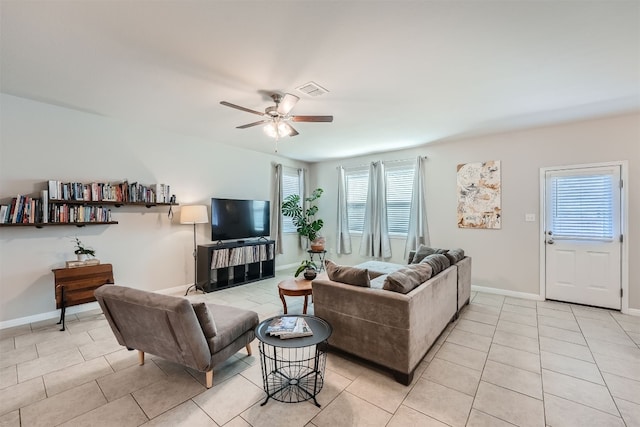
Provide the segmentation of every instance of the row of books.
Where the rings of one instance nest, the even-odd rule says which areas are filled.
[[[92,222],[112,222],[111,209],[100,206],[85,206],[61,204],[59,205],[52,205],[49,212],[49,222],[56,223]]]
[[[72,201],[99,201],[122,202],[134,203],[138,202],[145,203],[169,203],[171,199],[170,192],[170,186],[166,184],[155,184],[148,186],[143,185],[136,182],[130,184],[126,181],[118,183],[101,183],[95,182],[86,184],[77,182],[64,183],[56,180],[48,180],[48,187],[49,196],[51,200]]]
[[[211,269],[216,269],[270,260],[274,258],[274,247],[273,243],[268,243],[270,244],[255,245],[233,248],[223,248],[212,251]]]
[[[0,223],[4,224],[33,223],[38,223],[47,222],[48,218],[48,213],[46,196],[43,198],[34,198],[23,195],[17,195],[17,197],[13,198],[10,204],[4,205],[0,205]]]
[[[41,193],[42,198],[33,198],[29,196],[19,195],[12,199],[11,203],[7,205],[0,205],[0,224],[6,224],[61,223],[86,222],[108,222],[112,221],[110,209],[100,206],[69,205],[65,203],[57,204],[49,204],[48,191],[44,189]]]
[[[266,334],[273,336],[277,336],[281,339],[288,339],[308,336],[312,336],[313,332],[303,317],[291,316],[282,316],[284,317],[275,318],[267,327]]]

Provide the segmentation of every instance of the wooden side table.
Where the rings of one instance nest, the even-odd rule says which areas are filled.
[[[290,278],[282,281],[278,284],[278,289],[280,298],[282,301],[284,310],[284,314],[287,314],[287,306],[284,296],[304,296],[303,314],[307,313],[308,296],[312,294],[312,281],[302,278]]]
[[[95,289],[106,284],[113,284],[114,280],[112,268],[112,264],[98,264],[98,265],[69,268],[53,269],[54,277],[56,308],[61,308],[61,316],[58,324],[62,324],[61,332],[65,330],[65,315],[66,307],[96,301],[94,294]]]

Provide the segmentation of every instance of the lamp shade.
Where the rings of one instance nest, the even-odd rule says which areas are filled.
[[[207,210],[207,206],[203,205],[192,205],[188,206],[182,206],[180,214],[180,224],[197,224],[208,223],[209,219]]]

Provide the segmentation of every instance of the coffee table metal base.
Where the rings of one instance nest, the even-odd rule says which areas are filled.
[[[281,339],[276,336],[271,336],[266,332],[270,322],[285,316],[278,316],[262,321],[256,328],[256,337],[260,341],[259,346],[263,384],[267,397],[261,405],[265,405],[270,398],[281,402],[290,403],[312,400],[316,406],[321,407],[316,398],[324,384],[324,377],[328,347],[328,339],[332,332],[331,326],[324,320],[314,316],[304,315],[295,317],[303,317],[313,332],[312,336],[287,339]]]
[[[312,400],[316,406],[321,407],[315,397],[324,385],[324,375],[326,360],[326,346],[321,343],[315,346],[299,348],[277,348],[261,342],[259,347],[263,365],[263,382],[267,396],[261,406],[265,405],[270,398],[281,402],[290,403]]]

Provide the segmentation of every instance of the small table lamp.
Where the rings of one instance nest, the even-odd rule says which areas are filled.
[[[180,214],[180,224],[193,224],[193,240],[194,248],[193,246],[194,269],[194,283],[187,288],[185,295],[187,295],[190,289],[194,286],[196,290],[201,289],[204,293],[204,289],[197,284],[197,257],[196,234],[196,224],[203,224],[209,222],[207,207],[203,205],[192,205],[188,206],[182,206]]]

